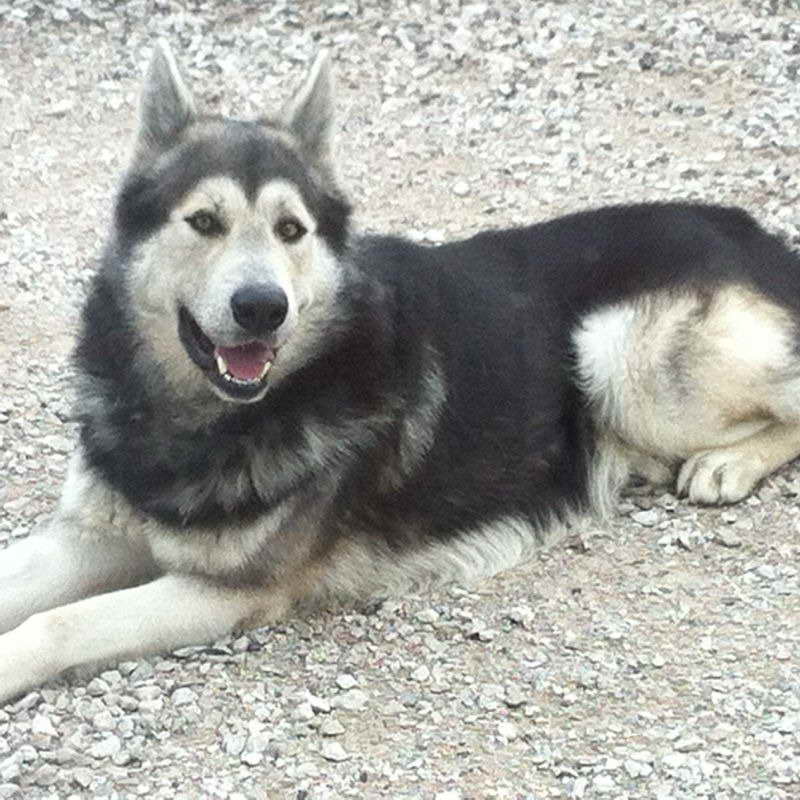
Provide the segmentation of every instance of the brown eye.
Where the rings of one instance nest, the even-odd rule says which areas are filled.
[[[225,233],[225,228],[218,216],[208,211],[200,210],[186,217],[185,220],[197,233],[207,237],[219,236]]]
[[[287,243],[296,243],[307,232],[305,227],[297,220],[292,218],[280,220],[275,227],[275,233],[281,240]]]

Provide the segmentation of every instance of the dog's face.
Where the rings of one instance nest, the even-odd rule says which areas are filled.
[[[337,254],[345,247],[349,209],[335,187],[328,158],[328,132],[330,117],[330,79],[326,60],[319,58],[300,93],[276,121],[247,122],[198,117],[170,53],[162,44],[153,58],[143,92],[141,122],[134,158],[119,199],[116,217],[119,245],[128,251],[127,272],[122,278],[129,293],[145,361],[185,392],[201,395],[209,389],[225,401],[244,403],[259,401],[274,384],[311,356],[323,322],[331,312],[338,286]]]

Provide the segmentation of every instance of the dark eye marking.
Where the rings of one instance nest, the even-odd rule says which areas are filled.
[[[290,244],[297,242],[307,233],[307,229],[295,218],[291,217],[287,217],[278,221],[274,229],[276,235],[284,242]]]
[[[193,230],[205,237],[215,237],[220,236],[226,233],[226,228],[222,221],[215,213],[205,210],[199,210],[184,218]]]

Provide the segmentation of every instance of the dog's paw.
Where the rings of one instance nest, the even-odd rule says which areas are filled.
[[[738,502],[750,494],[764,474],[763,467],[751,453],[744,452],[734,447],[696,453],[684,462],[679,472],[677,484],[677,492],[679,496],[686,496],[693,502],[704,504],[724,504]]]
[[[674,469],[666,463],[651,456],[641,453],[632,453],[629,457],[629,474],[628,481],[624,489],[624,495],[644,495],[653,493],[671,486],[675,478]]]

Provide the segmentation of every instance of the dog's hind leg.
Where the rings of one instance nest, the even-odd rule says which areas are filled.
[[[684,462],[680,470],[677,483],[678,494],[687,496],[693,502],[711,504],[736,502],[749,495],[761,479],[800,455],[800,424],[785,424],[776,422],[755,434],[729,446],[695,453]]]
[[[615,442],[616,462],[627,460],[618,453],[628,451],[629,472],[634,472],[637,452],[658,460],[678,475],[677,489],[694,501],[705,503],[734,503],[749,494],[761,479],[800,454],[800,357],[797,344],[798,327],[790,311],[753,290],[738,284],[703,293],[686,290],[647,295],[589,313],[574,335],[581,386],[589,402],[601,445],[604,441]]]
[[[151,582],[127,589],[95,596],[34,615],[13,630],[0,637],[0,703],[55,677],[70,667],[155,652],[172,650],[182,646],[211,642],[239,628],[265,624],[284,615],[289,601],[277,590],[235,589],[213,584],[197,577],[182,575],[166,575]]]

